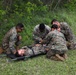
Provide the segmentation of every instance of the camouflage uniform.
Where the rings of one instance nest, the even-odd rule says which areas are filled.
[[[46,47],[41,45],[39,46],[35,46],[31,47],[25,46],[21,48],[25,49],[25,56],[31,56],[29,57],[38,55],[42,54],[46,54]]]
[[[61,31],[64,35],[68,44],[67,43],[68,49],[74,49],[74,36],[71,29],[67,23],[65,22],[61,22],[60,25]]]
[[[45,28],[44,32],[40,32],[39,27],[39,25],[36,25],[33,32],[33,38],[35,41],[35,43],[39,43],[41,39],[44,39],[46,35],[50,32],[51,28],[47,25],[45,25]]]
[[[56,30],[49,32],[45,39],[44,39],[43,43],[47,43],[48,44],[47,47],[49,48],[49,52],[48,50],[47,55],[48,57],[53,55],[56,54],[62,54],[66,52],[67,50],[66,42],[65,39],[64,35],[60,32]]]
[[[14,27],[10,29],[5,36],[2,43],[2,47],[5,51],[7,54],[14,53],[16,51],[15,46],[15,45],[18,46],[20,41],[19,41],[17,37],[18,35],[15,27]]]
[[[19,60],[24,60],[25,58],[25,60],[30,57],[39,56],[37,55],[42,55],[46,54],[46,46],[41,45],[39,46],[35,46],[31,47],[27,46],[22,47],[21,49],[24,49],[25,51],[24,55],[22,56],[18,54],[18,52],[15,53],[17,54],[8,54],[7,56],[11,58],[12,59]],[[17,59],[15,59],[15,58],[16,58]]]

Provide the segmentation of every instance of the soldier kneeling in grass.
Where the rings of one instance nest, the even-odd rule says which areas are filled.
[[[41,41],[41,43],[46,43],[48,48],[48,51],[46,55],[47,58],[50,58],[56,60],[54,59],[63,61],[67,58],[67,54],[66,53],[68,49],[67,50],[66,41],[64,35],[60,32],[60,28],[57,28],[59,27],[55,24],[53,24],[51,28],[51,30],[44,39],[44,40]]]
[[[16,54],[16,50],[17,51],[20,44],[21,38],[20,34],[19,33],[23,31],[24,27],[25,26],[21,23],[18,23],[17,25],[9,30],[4,37],[2,43],[2,48],[7,55],[8,57],[12,52],[12,54]]]
[[[69,50],[73,50],[76,49],[76,40],[75,36],[72,31],[72,29],[71,29],[69,24],[66,22],[59,22],[58,20],[54,19],[51,21],[51,24],[57,24],[57,26],[62,30],[59,32],[63,33],[65,38],[67,42],[67,47]]]

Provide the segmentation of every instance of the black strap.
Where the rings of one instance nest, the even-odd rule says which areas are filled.
[[[33,53],[33,55],[35,55],[34,50],[33,51],[32,47],[26,46],[31,49]]]

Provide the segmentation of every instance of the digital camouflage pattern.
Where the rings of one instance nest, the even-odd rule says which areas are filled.
[[[42,45],[38,45],[40,46],[35,46],[31,47],[25,46],[21,48],[25,49],[25,56],[33,56],[41,54],[46,54],[46,47]]]
[[[45,39],[44,39],[43,43],[47,43],[47,48],[49,49],[46,55],[47,58],[51,58],[50,57],[55,55],[56,54],[62,54],[66,53],[68,49],[67,48],[65,39],[64,35],[60,32],[56,30],[49,32]]]
[[[43,42],[44,43],[48,44],[48,47],[51,51],[51,49],[54,50],[63,51],[67,51],[67,48],[65,39],[64,35],[60,32],[56,30],[49,32],[47,36],[45,38]]]
[[[45,29],[44,32],[40,32],[39,27],[39,25],[36,25],[33,32],[33,38],[36,43],[39,43],[40,41],[40,40],[44,39],[46,35],[50,32],[51,28],[47,25],[45,25]]]
[[[75,45],[74,40],[75,42],[74,38],[75,38],[73,33],[72,32],[72,31],[69,25],[65,22],[60,22],[60,25],[61,31],[64,35],[66,39],[67,43],[68,49],[74,49],[74,43]]]
[[[15,46],[16,45],[18,45],[18,41],[19,42],[17,38],[18,35],[15,27],[14,27],[10,29],[6,34],[3,39],[2,46],[2,47],[5,51],[7,54],[14,53],[16,51]]]

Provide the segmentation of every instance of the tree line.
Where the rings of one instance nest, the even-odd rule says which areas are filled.
[[[2,9],[7,10],[7,11],[16,9],[16,7],[18,7],[22,6],[23,7],[24,6],[29,2],[36,5],[37,6],[41,6],[46,5],[49,9],[50,10],[54,9],[54,10],[58,7],[66,7],[67,9],[67,7],[71,8],[75,7],[76,3],[75,5],[76,1],[76,0],[1,0],[0,3]],[[19,9],[20,9],[20,8],[19,7]]]

